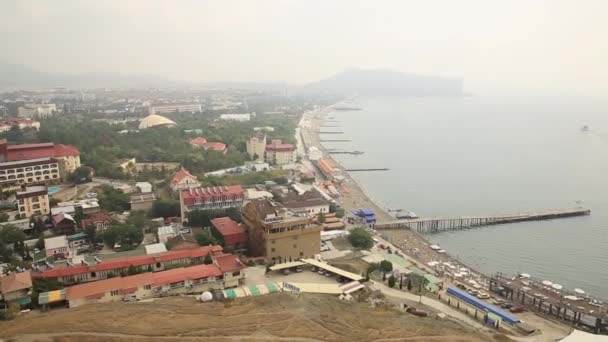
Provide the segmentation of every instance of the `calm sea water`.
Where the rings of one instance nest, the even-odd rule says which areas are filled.
[[[366,151],[363,156],[335,155],[346,167],[388,167],[391,171],[356,173],[351,174],[377,203],[387,208],[401,208],[414,211],[423,217],[441,217],[496,214],[532,210],[575,207],[580,204],[592,210],[592,216],[539,222],[520,223],[431,235],[430,240],[439,244],[453,255],[485,272],[524,272],[571,287],[578,287],[608,299],[608,101],[549,98],[526,99],[518,98],[487,98],[477,96],[462,98],[359,98],[356,103],[363,111],[335,112],[329,115],[339,122],[345,134],[322,136],[326,138],[350,138],[353,142],[325,144],[329,148]],[[585,133],[580,130],[583,125],[589,125],[590,131]]]

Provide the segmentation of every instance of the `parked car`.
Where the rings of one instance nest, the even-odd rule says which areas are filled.
[[[297,266],[295,270],[298,274],[299,273],[303,271],[303,268],[299,266],[298,267]]]
[[[406,310],[406,312],[419,317],[427,317],[428,315],[428,313],[426,312],[413,307],[408,307]]]
[[[480,291],[477,293],[477,297],[480,299],[489,299],[490,297],[487,293]]]
[[[283,269],[282,273],[285,275],[287,275],[291,273],[291,271],[287,268],[285,269]]]
[[[128,294],[124,296],[122,300],[125,302],[133,302],[138,300],[138,299],[135,294]]]
[[[464,285],[459,283],[459,284],[456,285],[457,288],[467,291],[467,287]]]
[[[317,273],[321,275],[324,275],[325,273],[325,271],[324,270],[319,268]]]
[[[509,309],[509,311],[512,313],[521,313],[525,311],[525,309],[521,306],[514,306]]]
[[[502,307],[500,308],[509,309],[513,307],[513,305],[514,304],[510,303],[506,302],[508,303],[504,303],[500,306]]]

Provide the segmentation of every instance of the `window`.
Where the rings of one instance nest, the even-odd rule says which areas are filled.
[[[160,263],[156,263],[156,267],[159,268],[161,267],[161,264]]]
[[[302,257],[304,256],[304,253],[302,252],[299,253],[301,258]]]
[[[95,278],[96,276],[96,272],[91,272],[90,274],[92,278]]]
[[[33,207],[33,209],[40,209],[40,204],[34,204]]]
[[[271,240],[271,244],[275,244],[275,240]]]
[[[151,290],[151,285],[145,285],[144,288],[144,290]]]
[[[118,290],[114,290],[110,292],[111,296],[115,296],[119,295],[119,291]]]
[[[294,244],[293,247],[294,249],[297,248],[297,244]]]
[[[19,202],[19,204],[24,204],[24,200],[22,199],[20,199]]]
[[[19,168],[15,171],[20,172],[24,172],[23,168]]]
[[[233,273],[232,271],[232,276],[239,276],[240,275],[240,271],[234,271]]]
[[[275,248],[271,248],[271,252],[275,252],[276,251]],[[273,257],[273,259],[274,259],[274,258]]]

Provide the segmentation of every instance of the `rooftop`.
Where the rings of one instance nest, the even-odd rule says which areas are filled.
[[[28,197],[28,195],[32,195],[42,193],[48,193],[47,191],[47,187],[45,186],[28,186],[25,191],[18,191],[17,193],[17,197],[19,198],[24,197]]]
[[[181,170],[176,173],[173,177],[171,181],[172,184],[174,184],[178,183],[183,179],[187,177],[196,179],[196,177],[189,173],[190,172],[183,168],[181,168]]]
[[[68,246],[68,242],[67,238],[64,234],[63,236],[59,236],[50,238],[46,238],[44,241],[45,249],[54,249]]]
[[[226,196],[233,196],[238,195],[242,196],[243,190],[240,185],[234,185],[230,186],[221,186],[205,187],[193,188],[181,191],[181,195],[184,200],[199,199],[203,199],[218,198]]]
[[[31,288],[32,286],[31,274],[29,270],[21,273],[14,273],[4,277],[0,277],[0,293],[8,293]]]

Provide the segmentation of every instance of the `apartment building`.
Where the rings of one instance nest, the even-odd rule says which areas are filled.
[[[60,176],[59,161],[54,158],[40,158],[36,159],[7,162],[0,163],[0,189],[3,191],[16,191],[21,189],[23,185],[30,186],[30,185],[51,184],[59,182],[61,177]]]
[[[47,117],[53,115],[57,111],[56,104],[26,104],[18,108],[18,117]]]
[[[80,157],[80,153],[78,149],[70,145],[49,143],[27,144],[23,144],[9,145],[5,139],[0,139],[0,162],[23,161],[44,158],[53,158],[59,161],[59,168],[61,179],[74,171],[81,166]]]
[[[242,205],[244,197],[244,191],[240,185],[234,185],[232,186],[223,186],[203,187],[186,189],[180,191],[180,202],[182,222],[187,221],[188,212],[196,210],[219,210],[231,208],[240,208]]]
[[[267,137],[265,133],[259,132],[246,141],[246,150],[250,157],[254,160],[263,160],[265,157],[266,145],[266,141]]]
[[[191,113],[198,112],[202,112],[202,108],[201,104],[195,103],[177,103],[173,104],[159,105],[149,106],[149,114],[151,115],[167,113],[182,112],[187,112]]]
[[[43,215],[47,215],[50,213],[50,209],[48,193],[46,186],[31,186],[22,191],[17,191],[16,196],[18,203],[18,211],[21,218],[29,218],[33,216]]]
[[[291,144],[286,144],[279,140],[272,140],[271,144],[267,144],[265,148],[265,161],[271,164],[279,166],[294,163],[296,159],[295,158],[295,146]]]
[[[296,214],[279,204],[268,199],[259,199],[246,203],[241,212],[243,221],[246,225],[249,239],[249,251],[252,256],[263,256],[274,262],[281,262],[303,258],[311,258],[320,252],[320,236],[321,226],[314,223],[310,217]]]

